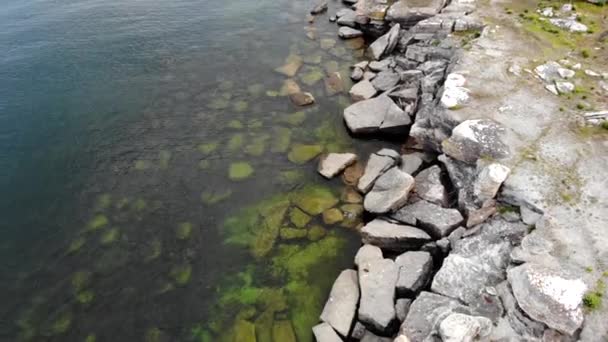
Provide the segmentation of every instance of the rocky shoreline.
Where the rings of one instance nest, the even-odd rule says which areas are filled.
[[[391,5],[378,0],[360,0],[349,9],[342,9],[329,19],[339,24],[339,36],[344,39],[366,35],[376,38],[369,48],[370,60],[353,65],[351,77],[356,83],[349,91],[353,103],[343,113],[347,128],[356,136],[408,137],[406,147],[401,151],[382,149],[370,155],[356,189],[364,195],[364,208],[373,218],[361,228],[362,246],[355,257],[355,268],[342,271],[335,282],[317,325],[312,329],[318,342],[357,341],[564,341],[577,340],[584,318],[583,299],[588,287],[578,274],[559,266],[537,263],[534,259],[551,251],[551,243],[533,231],[545,213],[505,184],[512,170],[500,161],[512,153],[504,137],[505,129],[497,122],[485,118],[461,120],[457,112],[469,99],[466,76],[453,71],[463,40],[478,37],[485,27],[476,15],[474,2],[466,0],[409,2],[398,1]],[[327,178],[335,177],[357,159],[356,155],[332,153],[321,160],[318,171]],[[328,9],[321,1],[310,13],[317,14]]]

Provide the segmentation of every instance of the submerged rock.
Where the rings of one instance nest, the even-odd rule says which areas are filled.
[[[390,133],[394,133],[403,132],[411,123],[411,119],[400,107],[395,104],[391,98],[385,95],[355,103],[348,107],[344,111],[344,118],[349,129],[354,133],[373,133],[378,131]]]
[[[291,322],[288,320],[278,320],[274,321],[272,331],[273,340],[276,341],[293,342],[297,342],[296,338]]]
[[[583,322],[582,300],[587,288],[584,282],[580,279],[573,277],[562,270],[550,268],[536,264],[529,263],[516,267],[508,271],[508,279],[520,308],[533,319],[543,322],[548,326],[563,333],[571,336],[579,329]]]
[[[401,252],[418,248],[427,242],[431,241],[431,237],[427,233],[420,229],[411,226],[396,224],[380,219],[375,219],[363,227],[361,231],[362,239],[363,243],[371,244],[387,250]]]
[[[235,162],[230,165],[229,171],[228,175],[231,180],[239,181],[248,178],[253,174],[254,170],[249,163],[245,162]]]
[[[344,87],[342,78],[339,72],[332,72],[324,79],[324,83],[326,92],[328,96],[332,96],[336,94],[340,93],[344,91]]]
[[[386,332],[395,318],[394,299],[395,301],[395,286],[398,275],[398,268],[392,260],[388,259],[381,259],[377,260],[372,260],[362,264],[359,269],[359,282],[361,290],[361,298],[358,313],[358,319],[367,326],[379,332]]]
[[[359,301],[359,289],[357,271],[353,270],[343,270],[334,283],[331,290],[329,297],[321,314],[320,319],[329,324],[339,333],[343,336],[347,336],[356,314],[357,309],[357,305]]]
[[[396,285],[397,293],[401,296],[413,296],[419,292],[426,284],[430,278],[433,266],[433,262],[430,253],[426,252],[407,252],[400,255],[395,259],[395,263],[399,268],[399,276]]]
[[[313,104],[315,100],[312,94],[308,92],[296,92],[298,93],[293,93],[289,95],[290,98],[293,103],[298,106],[305,106]]]
[[[364,202],[364,206],[366,210],[372,213],[381,214],[398,209],[406,203],[410,192],[414,185],[414,178],[396,167],[393,167],[378,178],[370,192],[365,197]]]
[[[315,4],[311,10],[310,11],[311,14],[315,15],[320,14],[328,10],[328,4],[327,0],[317,0]]]
[[[319,145],[314,145],[294,144],[291,150],[288,155],[288,159],[292,162],[298,164],[303,164],[313,159],[321,153],[324,149]]]
[[[451,138],[442,142],[443,152],[453,158],[469,163],[475,163],[480,157],[487,157],[495,159],[500,159],[509,155],[509,148],[501,139],[504,129],[495,122],[485,119],[479,119],[464,121],[453,129]]]
[[[284,65],[274,70],[288,77],[294,77],[302,65],[303,63],[302,58],[296,55],[291,55],[287,57],[287,58]]]
[[[327,178],[332,178],[337,175],[341,172],[348,166],[352,164],[356,161],[357,156],[352,153],[330,153],[320,161],[318,168],[318,172],[323,176]]]

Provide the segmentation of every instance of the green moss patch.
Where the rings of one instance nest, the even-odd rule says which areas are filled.
[[[292,194],[292,200],[294,204],[307,213],[314,216],[321,214],[324,211],[334,206],[338,203],[338,199],[329,188],[316,185],[309,185]]]
[[[290,215],[289,213],[290,220],[296,227],[301,228],[305,227],[310,221],[313,218],[307,214],[300,209],[296,207],[295,207],[290,210]]]
[[[207,143],[201,144],[197,146],[197,150],[201,153],[205,155],[208,155],[212,153],[218,149],[219,143],[217,142],[211,142]]]
[[[230,165],[228,175],[231,180],[240,181],[249,178],[253,174],[254,170],[250,164],[246,162],[235,162]]]
[[[306,112],[302,111],[299,111],[285,116],[279,120],[293,126],[297,126],[303,123],[306,119]]]
[[[283,153],[287,151],[291,142],[291,136],[292,134],[290,129],[285,127],[276,127],[274,130],[273,144],[272,142],[271,152],[276,153]]]
[[[192,268],[190,264],[185,264],[183,265],[177,265],[172,268],[170,272],[170,277],[174,280],[177,285],[184,286],[190,281],[192,272]]]
[[[208,190],[204,191],[201,195],[201,199],[204,204],[209,205],[213,205],[225,200],[229,198],[232,194],[233,193],[231,189],[223,189],[221,190]]]
[[[321,153],[323,152],[323,148],[319,145],[313,145],[295,144],[292,148],[288,155],[288,159],[292,162],[296,164],[303,164],[313,159]]]
[[[109,245],[116,241],[120,235],[120,231],[116,228],[113,228],[106,231],[101,235],[100,240],[99,240],[101,245]]]
[[[177,239],[181,240],[185,240],[189,239],[192,233],[193,225],[189,222],[183,222],[178,225],[176,229],[176,235]]]

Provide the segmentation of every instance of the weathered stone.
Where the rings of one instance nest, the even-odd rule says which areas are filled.
[[[415,177],[415,185],[416,183],[415,191],[419,197],[427,201],[446,207],[448,203],[448,197],[447,192],[441,181],[441,170],[439,166],[435,165],[422,171]]]
[[[467,214],[479,208],[476,205],[473,193],[473,184],[477,176],[476,167],[461,161],[449,157],[445,155],[441,155],[437,158],[445,165],[452,184],[458,195],[458,205],[459,209]]]
[[[447,236],[465,220],[457,209],[445,208],[429,202],[422,200],[407,206],[400,209],[390,216],[392,218],[403,223],[420,226],[437,239]]]
[[[358,313],[358,319],[367,326],[375,331],[384,332],[388,330],[395,317],[394,301],[395,297],[395,285],[397,281],[398,273],[398,268],[392,260],[388,259],[383,259],[379,260],[372,260],[359,266],[359,283],[361,291],[361,298]]]
[[[345,169],[342,175],[342,179],[344,183],[348,185],[355,186],[357,185],[359,180],[363,174],[364,170],[363,164],[359,162],[355,162],[355,163]]]
[[[381,249],[375,245],[365,244],[360,248],[355,256],[354,261],[355,265],[359,266],[367,262],[378,259],[383,259],[383,255]]]
[[[365,332],[360,341],[361,342],[390,342],[394,341],[391,338],[383,337],[378,336],[369,331],[365,331]]]
[[[398,42],[399,36],[400,24],[395,24],[387,33],[379,38],[371,44],[369,48],[371,52],[374,59],[379,60],[383,56],[390,54],[393,50]]]
[[[469,228],[473,227],[486,221],[486,220],[497,212],[497,209],[494,203],[494,205],[483,207],[479,209],[475,210],[469,212],[467,220],[466,227]]]
[[[524,237],[520,246],[514,248],[511,253],[511,261],[516,264],[520,264],[526,262],[532,262],[536,260],[545,260],[549,258],[549,254],[553,249],[553,243],[550,241],[544,238],[540,234],[534,231]]]
[[[289,95],[290,98],[293,103],[298,106],[305,106],[313,104],[315,100],[312,94],[308,92],[297,92],[299,93],[294,93]]]
[[[433,0],[413,1],[399,0],[392,5],[388,10],[385,18],[390,21],[394,21],[400,23],[406,27],[410,27],[419,21],[433,16],[439,13],[441,9],[445,6],[445,0]]]
[[[300,67],[301,67],[303,63],[302,58],[296,55],[291,55],[287,57],[284,65],[274,70],[289,77],[291,77],[295,76]]]
[[[356,102],[371,99],[377,92],[376,88],[374,87],[372,83],[368,80],[363,79],[352,87],[349,92],[352,100]]]
[[[469,97],[469,90],[463,86],[466,82],[464,76],[454,73],[450,73],[447,77],[444,84],[444,90],[441,99],[441,103],[445,108],[452,109],[458,109],[468,101]]]
[[[332,178],[337,175],[341,172],[347,167],[355,162],[357,158],[356,154],[350,153],[331,153],[326,156],[320,160],[318,168],[318,172],[323,176],[327,178]]]
[[[561,82],[557,81],[559,82],[555,82],[555,87],[559,94],[567,94],[571,93],[575,90],[575,86],[573,83],[569,82]]]
[[[336,94],[340,93],[344,91],[344,86],[342,78],[339,72],[331,72],[326,78],[325,76],[324,83],[326,92],[328,96],[332,96]]]
[[[383,71],[379,72],[376,76],[371,82],[372,84],[378,91],[383,92],[388,90],[394,87],[399,83],[400,79],[400,75],[395,72],[386,70],[388,71]]]
[[[359,37],[363,35],[363,32],[359,30],[346,26],[343,26],[339,28],[338,33],[339,38],[348,39]]]
[[[510,168],[498,163],[491,163],[483,168],[480,172],[474,184],[474,194],[478,202],[482,203],[495,197],[501,185],[507,178],[510,172]]]
[[[412,299],[404,298],[399,298],[401,299],[397,299],[395,306],[396,315],[399,322],[403,322],[405,319],[409,311],[409,309],[413,300]]]
[[[362,203],[363,198],[360,193],[351,187],[345,187],[342,193],[341,200],[342,202],[349,203]]]
[[[392,167],[397,163],[396,159],[390,156],[375,153],[370,155],[369,159],[366,165],[365,170],[363,174],[359,179],[358,184],[358,188],[361,192],[366,193],[371,189],[374,183],[379,176]]]
[[[327,0],[317,0],[315,4],[311,10],[310,11],[311,14],[316,15],[324,12],[327,11],[328,7],[328,3]]]
[[[506,322],[515,333],[522,337],[518,340],[539,340],[547,326],[542,323],[529,318],[526,314],[521,311],[511,291],[508,281],[506,280],[494,287],[504,307],[506,313],[505,318]]]
[[[487,157],[495,159],[500,159],[509,155],[509,148],[501,139],[504,129],[495,122],[485,119],[479,119],[464,121],[453,129],[451,137],[442,143],[444,153],[455,159],[469,163],[475,163],[480,157]]]
[[[409,174],[414,174],[419,169],[423,162],[422,158],[419,156],[422,154],[416,153],[409,153],[411,154],[406,154],[401,156],[401,164],[400,166],[401,170]]]
[[[363,75],[363,79],[370,81],[374,78],[376,77],[376,73],[375,73],[371,71],[365,71]]]
[[[589,28],[585,25],[579,22],[575,19],[550,18],[549,21],[552,24],[558,27],[571,32],[587,32]]]
[[[581,325],[583,321],[582,299],[587,289],[585,283],[562,270],[550,268],[536,264],[528,263],[508,270],[508,279],[520,308],[533,319],[543,322],[552,328],[568,335],[572,335]]]
[[[411,305],[409,311],[405,320],[402,324],[400,330],[400,334],[407,336],[413,342],[429,341],[427,339],[437,327],[437,325],[443,317],[447,317],[450,313],[454,312],[469,313],[469,309],[461,304],[456,300],[440,295],[428,292],[421,292]]]
[[[337,21],[337,24],[341,26],[347,26],[353,28],[355,28],[357,24],[357,15],[354,11],[346,9],[348,12],[344,11]]]
[[[414,227],[392,223],[379,219],[374,219],[362,228],[361,233],[363,243],[371,244],[387,250],[401,252],[418,248],[427,242],[431,241],[431,237],[422,230]]]
[[[361,322],[357,321],[354,326],[350,336],[351,337],[355,339],[360,340],[365,334],[367,330],[366,331],[365,324],[364,326]]]
[[[396,289],[399,296],[413,296],[418,293],[421,289],[428,281],[432,272],[433,262],[430,253],[426,252],[405,252],[397,257],[395,260],[395,264],[399,267],[399,275],[396,286]]]
[[[278,320],[273,322],[272,335],[274,341],[297,342],[294,330],[292,325],[289,320]]]
[[[411,118],[385,94],[374,98],[355,103],[348,107],[344,111],[344,118],[349,129],[354,133],[371,133],[379,131],[383,132],[392,133],[403,132],[411,122]]]
[[[370,70],[377,72],[389,70],[392,62],[393,62],[393,59],[389,57],[379,61],[371,61],[368,66]]]
[[[546,82],[553,82],[561,78],[560,74],[557,70],[563,69],[561,65],[554,61],[550,61],[546,63],[538,66],[534,70],[535,74],[539,76],[543,80]]]
[[[343,270],[334,283],[331,290],[329,297],[321,314],[320,319],[329,324],[339,333],[343,336],[347,336],[354,319],[357,310],[357,306],[359,299],[359,289],[357,271],[351,270]]]
[[[408,174],[403,172],[398,167],[393,167],[378,178],[370,192],[365,196],[364,203],[364,208],[368,211],[372,213],[380,214],[399,209],[406,203],[410,192],[414,185],[414,178]]]
[[[459,313],[452,313],[440,322],[439,331],[443,342],[465,342],[478,340],[482,340],[490,335],[493,327],[492,321],[487,318],[478,316],[472,316]]]
[[[315,338],[317,342],[342,342],[342,340],[339,336],[329,324],[325,323],[320,323],[312,328]]]
[[[363,71],[361,68],[357,67],[354,67],[352,71],[350,77],[353,81],[360,81],[363,77],[364,72]]]
[[[344,217],[343,213],[337,208],[330,208],[332,209],[325,210],[322,214],[323,222],[328,225],[332,225],[340,222],[343,221]]]
[[[280,92],[279,92],[281,96],[285,96],[301,92],[301,89],[295,80],[291,79],[286,79],[283,83]]]

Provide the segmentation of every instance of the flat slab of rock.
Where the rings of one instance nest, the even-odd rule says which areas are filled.
[[[438,14],[445,5],[445,0],[420,0],[416,1],[400,0],[392,5],[388,10],[386,16],[386,20],[398,22],[407,27],[413,26],[417,22],[435,15]]]
[[[376,331],[383,332],[387,331],[389,327],[395,318],[394,299],[395,301],[395,286],[398,275],[398,268],[392,260],[387,259],[369,261],[361,265],[358,273],[361,292],[361,298],[358,313],[358,319],[367,326]]]
[[[587,289],[583,281],[565,273],[564,271],[545,267],[537,264],[528,263],[508,270],[508,279],[516,299],[521,309],[532,318],[544,323],[548,326],[565,334],[572,335],[581,325],[583,321],[582,299]]]
[[[319,161],[318,171],[321,175],[329,179],[334,177],[344,170],[347,167],[355,162],[357,158],[356,154],[350,153],[331,153],[326,156]]]
[[[347,39],[355,38],[359,37],[363,35],[363,32],[359,30],[346,26],[341,26],[338,31],[338,35],[340,38]]]
[[[400,334],[407,336],[411,342],[417,342],[426,341],[426,338],[436,329],[440,319],[447,316],[453,312],[469,313],[469,309],[462,305],[456,300],[438,294],[427,292],[421,292],[411,305],[407,316],[400,328]]]
[[[339,335],[336,332],[330,325],[324,322],[317,325],[312,328],[313,333],[317,342],[343,342]]]
[[[400,80],[400,76],[398,73],[388,70],[382,71],[377,74],[375,78],[371,81],[372,85],[380,92],[386,91],[394,87],[398,84]]]
[[[444,207],[448,205],[448,196],[445,188],[441,181],[441,167],[435,165],[422,171],[415,177],[416,185],[416,192],[419,197],[425,200]]]
[[[369,159],[366,165],[363,175],[359,179],[357,187],[361,192],[366,193],[371,189],[375,181],[386,171],[396,165],[397,161],[394,156],[383,154],[378,153],[371,154]]]
[[[357,271],[353,270],[343,270],[340,274],[333,285],[328,299],[322,312],[320,318],[324,322],[330,324],[337,332],[343,336],[347,336],[354,319],[357,310],[357,306],[359,299],[359,289]]]
[[[448,139],[443,141],[442,145],[444,153],[455,159],[469,163],[475,163],[480,157],[488,157],[494,159],[500,159],[509,155],[509,148],[501,139],[504,129],[493,121],[484,119],[464,121],[453,129],[452,136]]]
[[[369,49],[372,55],[375,60],[379,60],[383,56],[390,54],[393,50],[398,42],[399,36],[400,24],[395,24],[388,32],[379,38],[370,45]]]
[[[387,250],[399,252],[416,249],[420,247],[427,242],[431,241],[431,237],[424,231],[415,227],[393,223],[379,219],[375,219],[363,227],[361,231],[362,239],[363,243],[371,244]]]
[[[399,268],[399,275],[396,286],[397,292],[400,296],[414,296],[428,281],[432,271],[433,263],[430,253],[414,251],[412,252],[407,252],[400,255],[395,259],[395,263]]]
[[[377,92],[376,88],[373,85],[369,80],[364,79],[352,86],[349,92],[351,99],[356,102],[371,99]],[[361,72],[361,79],[363,76],[363,72]],[[354,69],[357,70],[362,70],[360,69]]]
[[[464,219],[458,210],[449,208],[444,208],[435,204],[422,200],[413,204],[403,207],[390,216],[392,218],[401,222],[421,227],[434,237],[439,239],[448,235],[456,228],[463,223]]]
[[[414,186],[414,178],[396,167],[393,167],[378,178],[371,190],[365,197],[364,202],[364,207],[368,212],[380,214],[399,209],[406,203],[410,192]]]
[[[383,254],[380,248],[376,246],[368,244],[365,244],[360,248],[355,256],[354,261],[355,265],[359,266],[367,262],[374,260],[383,259]]]
[[[354,133],[372,133],[380,131],[385,131],[393,133],[405,130],[411,123],[411,118],[400,107],[395,104],[391,98],[386,95],[382,95],[377,97],[358,102],[351,105],[344,110],[344,117],[347,127]]]

